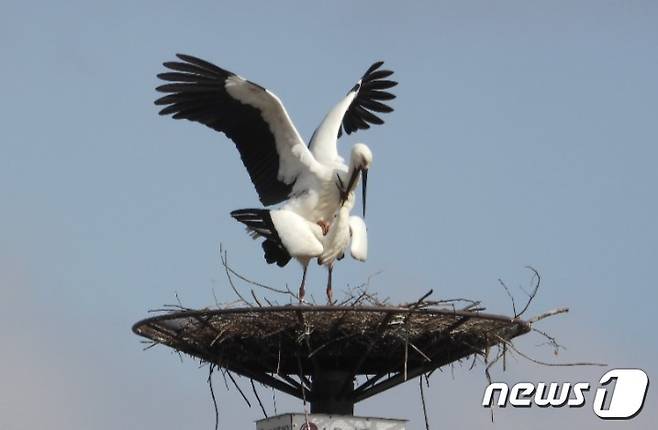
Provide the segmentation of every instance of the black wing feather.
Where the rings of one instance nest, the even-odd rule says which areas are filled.
[[[285,266],[291,259],[290,255],[283,245],[270,216],[270,211],[263,209],[243,209],[231,211],[231,216],[238,221],[246,225],[248,229],[257,233],[265,238],[262,247],[264,251],[264,256],[268,264],[276,263],[280,267]]]
[[[287,184],[278,180],[279,158],[274,137],[268,124],[263,120],[259,109],[242,103],[229,95],[225,88],[225,81],[234,74],[206,61],[189,55],[176,54],[182,62],[176,61],[163,63],[166,68],[173,71],[158,74],[159,78],[169,83],[156,87],[157,92],[168,93],[155,101],[155,105],[164,106],[159,115],[171,115],[175,119],[185,119],[201,123],[217,131],[222,132],[235,143],[243,162],[258,193],[261,202],[265,205],[272,205],[287,199],[292,189],[293,184]]]
[[[348,135],[360,129],[366,129],[370,127],[370,124],[382,124],[385,122],[372,112],[388,113],[393,111],[393,108],[381,102],[394,99],[395,95],[385,91],[381,91],[397,86],[397,82],[386,79],[394,73],[390,70],[377,70],[383,65],[383,61],[378,61],[369,67],[361,79],[360,85],[358,84],[350,91],[356,91],[356,95],[345,114],[342,123],[342,128],[339,130],[338,137],[341,137],[343,129]]]
[[[396,98],[397,97],[393,94],[383,91],[363,91],[361,95],[365,98],[371,99],[374,100],[391,100]]]

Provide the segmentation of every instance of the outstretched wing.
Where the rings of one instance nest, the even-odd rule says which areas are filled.
[[[314,133],[309,144],[309,148],[313,155],[319,162],[330,163],[338,158],[337,145],[337,139],[342,135],[343,131],[350,134],[360,129],[368,129],[371,124],[384,124],[383,120],[373,112],[388,113],[394,109],[384,102],[395,99],[395,95],[384,90],[397,86],[397,82],[387,79],[394,72],[390,70],[379,70],[384,62],[380,61],[370,66],[361,78],[341,101],[330,110]]]
[[[343,117],[342,122],[342,128],[348,135],[360,129],[368,129],[372,123],[379,125],[385,122],[372,112],[385,113],[393,112],[393,108],[382,102],[395,98],[395,95],[384,90],[389,89],[397,85],[397,82],[386,79],[394,72],[390,70],[378,70],[383,65],[383,61],[378,61],[369,67],[360,80],[352,89],[348,95],[354,92],[354,97]],[[341,130],[337,136],[341,136]]]
[[[159,74],[158,78],[170,82],[155,89],[168,94],[156,100],[155,104],[164,106],[159,115],[173,115],[173,119],[185,119],[203,124],[217,131],[222,132],[234,142],[259,196],[260,201],[265,205],[275,204],[287,199],[297,178],[301,174],[314,170],[316,161],[308,150],[278,97],[266,89],[216,65],[189,55],[177,54],[179,61],[165,62],[164,66],[171,71]]]

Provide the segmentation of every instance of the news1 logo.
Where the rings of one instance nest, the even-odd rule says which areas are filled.
[[[593,410],[598,417],[608,420],[618,420],[631,419],[641,412],[648,391],[649,381],[647,374],[642,369],[612,369],[601,377],[594,397]],[[496,404],[500,407],[505,407],[508,403],[515,407],[530,407],[533,403],[540,407],[553,407],[560,408],[565,406],[575,408],[584,406],[586,402],[585,393],[590,391],[590,386],[589,382],[567,383],[537,383],[521,382],[516,384],[510,389],[506,383],[496,382],[489,385],[485,390],[482,405],[488,408],[494,404],[494,394],[498,392],[498,400]]]

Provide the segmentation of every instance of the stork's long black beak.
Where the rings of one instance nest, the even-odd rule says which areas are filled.
[[[337,175],[337,185],[340,191],[341,195],[341,206],[345,202],[350,192],[352,192],[354,189],[360,173],[362,177],[362,196],[363,216],[365,219],[366,207],[367,179],[368,169],[357,169],[359,170],[354,170],[350,178],[346,187],[339,175]]]
[[[367,183],[368,169],[362,169],[361,173],[362,175],[362,200],[363,214],[363,218],[365,218],[366,212],[366,201]]]

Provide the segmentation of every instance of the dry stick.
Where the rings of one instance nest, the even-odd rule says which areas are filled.
[[[461,311],[465,311],[470,310],[475,312],[478,311],[483,311],[487,309],[484,307],[479,307],[479,306],[481,303],[481,301],[476,301],[462,308]]]
[[[208,382],[211,395],[213,402],[215,413],[215,430],[218,430],[219,411],[213,387],[212,380],[212,374],[214,370],[215,365],[211,364],[209,367],[209,373],[207,381]]]
[[[371,297],[367,290],[365,290],[349,304],[353,307],[361,304],[365,298],[370,297]]]
[[[195,309],[177,305],[165,304],[163,308],[151,309],[147,311],[150,313],[161,312],[165,312],[170,313],[178,311],[191,311]]]
[[[405,344],[404,363],[404,381],[408,380],[407,379],[407,376],[408,348],[409,343],[408,340],[408,334],[405,340]]]
[[[429,425],[428,418],[424,393],[422,382],[422,374],[419,378],[419,382],[420,392],[422,404],[425,426],[426,430],[430,429]]]
[[[492,379],[489,370],[491,366],[488,362],[488,356],[490,351],[488,346],[487,345],[484,352],[481,352],[485,365],[486,365],[485,370],[485,375],[489,384],[490,386],[492,382]],[[494,412],[492,407],[490,410],[491,420],[493,424],[494,421]],[[485,345],[487,342],[488,344],[487,339],[485,334]],[[494,364],[495,362],[497,360],[494,360]]]
[[[558,343],[556,338],[552,336],[551,336],[545,332],[540,330],[533,327],[532,326],[532,330],[540,334],[548,339],[548,342],[544,342],[544,343],[537,346],[540,346],[546,344],[548,344],[553,347],[555,356],[556,355],[558,355],[560,347],[561,348],[565,350],[567,348]]]
[[[214,288],[215,287],[211,288],[212,293],[216,307],[219,309],[221,308],[220,304],[216,295],[216,293]]]
[[[268,418],[268,416],[261,400],[257,392],[256,388],[254,384],[253,379],[250,379],[251,386],[254,394],[260,406],[265,418]]]
[[[281,355],[281,336],[279,336],[278,341],[278,357],[276,370],[276,374],[279,375],[280,373]]]
[[[235,380],[229,370],[226,370],[226,372],[236,388],[239,392],[247,404],[249,408],[251,408],[251,404],[248,399]]]
[[[424,353],[417,347],[413,344],[414,343],[409,342],[409,345],[417,352],[426,360],[429,362],[433,361]]]
[[[533,277],[532,279],[536,278],[537,280],[532,293],[530,294],[527,302],[524,307],[515,317],[518,317],[524,314],[535,297],[538,291],[541,282],[541,278],[537,270],[532,267],[533,266],[524,266],[533,272]]]
[[[378,270],[368,276],[367,280],[356,286],[350,287],[348,283],[348,288],[347,292],[350,296],[341,302],[338,306],[349,304],[353,307],[362,303],[363,300],[367,300],[378,305],[382,303],[375,299],[376,294],[370,294],[368,290],[370,287],[371,279],[383,272],[383,270]],[[356,298],[354,293],[360,291],[358,290],[362,290]]]
[[[539,321],[552,316],[560,314],[569,312],[569,308],[565,307],[561,307],[563,308],[559,308],[548,311],[537,316],[533,317],[528,320],[528,323],[533,324]]]
[[[338,306],[342,306],[348,304],[349,302],[350,306],[354,306],[358,305],[361,301],[368,293],[365,289],[359,296],[355,298],[353,294],[349,297],[338,304]]]
[[[222,263],[227,271],[243,281],[255,286],[272,291],[278,293],[283,294],[290,295],[298,300],[298,296],[295,294],[286,286],[286,290],[279,289],[254,281],[249,279],[242,275],[226,264],[223,260]],[[222,244],[220,244],[220,258],[223,249]]]
[[[509,289],[502,279],[498,277],[498,281],[500,285],[504,288],[507,294],[511,301],[513,309],[514,315],[515,319],[518,315],[516,311],[516,307],[515,300]]]
[[[211,347],[215,346],[216,342],[220,339],[227,330],[227,328],[225,327],[217,333],[216,337],[211,341],[210,346]],[[218,343],[220,344],[222,343],[224,339],[223,339]]]
[[[496,336],[501,342],[505,343],[508,347],[521,356],[526,359],[537,364],[553,367],[558,367],[581,366],[600,366],[604,367],[608,365],[604,363],[585,362],[567,363],[549,363],[540,361],[532,358],[519,351],[518,349],[514,347],[512,343],[503,338]]]
[[[231,287],[235,293],[243,302],[249,306],[254,306],[246,300],[239,292],[235,286],[229,272],[227,258],[227,251],[223,249],[222,245],[220,243],[220,258],[225,269],[226,275],[228,280]]]
[[[507,371],[506,370],[506,361],[507,349],[507,345],[503,344],[503,372]]]
[[[150,349],[157,345],[160,345],[160,342],[154,341],[145,341],[142,343],[148,343],[149,345],[143,348],[143,351],[149,350]]]
[[[424,300],[428,297],[433,293],[433,289],[431,289],[415,302],[407,305],[404,305],[404,307],[407,307],[411,309],[414,309],[422,305]]]
[[[303,406],[305,419],[306,429],[310,429],[310,426],[308,420],[307,402],[306,397],[303,376],[303,372],[302,367],[301,360],[299,356],[297,356],[298,367],[299,371],[300,384],[302,392],[303,402]]]
[[[223,368],[219,367],[222,375],[226,390],[229,391],[231,391],[230,390],[227,379],[226,378],[226,372]]]
[[[475,365],[476,365],[477,361],[478,354],[477,353],[473,353],[473,360],[469,368],[469,371],[473,369],[474,369]],[[453,374],[453,380],[454,378],[454,372]]]
[[[276,395],[276,391],[273,386],[272,389],[272,396],[274,412],[274,415],[277,415],[277,408]]]
[[[256,303],[259,307],[262,307],[262,305],[259,301],[253,289],[251,289],[251,294]]]

